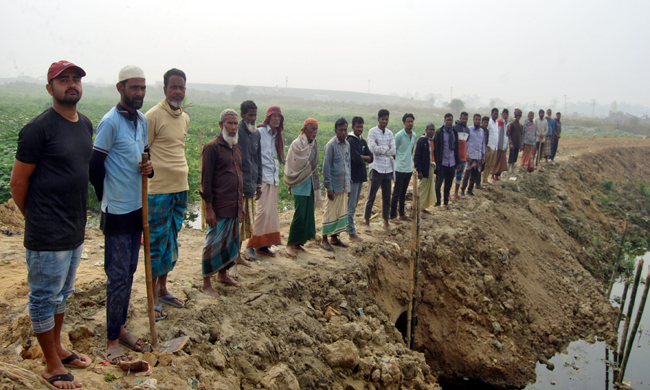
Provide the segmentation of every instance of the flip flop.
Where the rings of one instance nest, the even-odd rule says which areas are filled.
[[[162,313],[162,304],[161,304],[157,306],[154,305],[154,310],[160,315],[154,319],[156,322],[167,319],[167,315]],[[121,339],[120,337],[120,341],[121,343]],[[128,336],[128,333],[127,334]],[[126,335],[125,336],[126,338]]]
[[[115,365],[119,364],[120,361],[126,359],[126,356],[119,345],[115,345],[113,346],[112,346],[107,349],[105,358],[110,364]],[[122,343],[121,340],[120,343]]]
[[[119,343],[123,345],[136,352],[142,352],[144,349],[144,343],[142,339],[129,332],[128,331],[125,335],[120,337],[119,339]],[[137,345],[138,340],[142,342],[142,346],[138,350],[138,343]]]
[[[401,216],[403,217],[398,218],[402,221],[412,222],[414,220],[410,217],[406,216]]]
[[[172,294],[168,294],[168,295],[161,297],[158,298],[160,302],[178,308],[183,308],[185,304],[180,304],[180,305],[173,300],[175,300],[180,302],[184,302],[182,300]]]
[[[321,247],[326,250],[332,252],[334,252],[334,249],[329,242],[321,242]]]
[[[51,389],[57,390],[62,388],[55,387],[53,383],[58,381],[65,382],[69,382],[73,383],[75,379],[73,375],[69,372],[68,373],[59,375],[55,375],[47,379],[43,378],[46,382],[43,382]]]
[[[339,239],[337,239],[337,241],[333,243],[331,243],[332,245],[341,247],[346,248],[350,245],[344,243]]]
[[[90,366],[91,362],[89,358],[88,357],[81,354],[78,355],[75,351],[70,351],[72,355],[70,355],[64,359],[61,360],[61,362],[65,367],[81,369],[84,369]],[[76,360],[80,360],[78,361],[82,362],[86,364],[83,366],[76,365],[70,363]]]
[[[276,257],[277,255],[277,253],[272,251],[268,248],[264,248],[262,249],[256,249],[255,252],[256,254],[260,254],[271,257]]]

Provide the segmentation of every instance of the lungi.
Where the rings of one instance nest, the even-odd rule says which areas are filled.
[[[243,200],[244,214],[245,212],[244,218],[240,226],[240,241],[246,240],[252,238],[253,234],[255,215],[255,198],[250,198],[244,197]]]
[[[435,167],[431,166],[429,172],[429,177],[419,180],[418,186],[418,190],[420,199],[420,210],[425,210],[430,206],[436,203],[435,184],[434,168]]]
[[[484,170],[483,170],[486,174],[482,179],[484,183],[487,183],[490,174],[492,173],[496,158],[497,153],[489,147],[486,147],[486,158]]]
[[[505,150],[497,150],[492,171],[493,176],[494,175],[499,175],[503,172],[507,170],[507,151]]]
[[[545,142],[544,142],[542,147],[541,158],[549,158],[551,153],[550,148],[551,150],[552,136],[545,136]]]
[[[182,191],[177,193],[148,195],[148,211],[151,258],[152,278],[154,279],[167,274],[174,268],[178,258],[178,233],[181,228],[188,201],[188,191]]]
[[[240,243],[239,230],[239,221],[238,217],[225,218],[217,217],[217,222],[214,228],[208,227],[202,259],[202,274],[204,277],[209,276],[223,269],[228,268],[234,264],[239,254]]]
[[[322,222],[322,235],[335,235],[344,232],[347,226],[347,203],[348,193],[343,193],[341,194],[334,194],[334,199],[332,200],[327,199],[325,210]]]
[[[295,212],[291,223],[290,230],[287,242],[288,245],[304,245],[307,241],[316,237],[315,216],[315,202],[312,188],[311,196],[304,196],[294,195],[294,206]]]
[[[254,224],[253,237],[247,242],[247,247],[258,248],[267,247],[273,245],[281,245],[280,227],[279,216],[277,208],[278,187],[267,183],[263,183],[262,188],[262,194],[260,199],[257,203],[257,211]]]
[[[522,154],[521,163],[523,166],[527,166],[530,160],[534,157],[535,149],[535,145],[524,145]]]

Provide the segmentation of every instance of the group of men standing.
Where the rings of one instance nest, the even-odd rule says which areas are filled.
[[[126,358],[119,344],[140,352],[145,342],[125,328],[142,235],[144,217],[149,220],[155,320],[167,318],[161,303],[180,308],[186,303],[168,290],[168,276],[178,260],[178,236],[188,201],[188,167],[184,152],[190,119],[183,109],[187,75],[175,67],[163,74],[163,99],[143,115],[141,111],[147,87],[143,69],[129,65],[120,70],[116,87],[121,99],[99,122],[94,143],[92,122],[75,109],[82,95],[83,69],[68,61],[58,61],[49,67],[47,90],[52,97],[52,106],[21,129],[11,180],[12,197],[26,219],[25,240],[29,292],[29,310],[34,331],[43,350],[46,366],[42,375],[53,387],[70,389],[82,386],[63,365],[84,368],[91,362],[86,356],[65,350],[59,341],[67,297],[74,292],[74,280],[81,256],[85,232],[88,182],[92,183],[101,206],[100,227],[105,236],[105,251],[107,335],[106,358],[113,365]],[[508,110],[492,110],[492,119],[475,114],[472,127],[467,128],[468,113],[463,113],[454,125],[452,114],[446,114],[441,129],[429,123],[420,139],[414,134],[414,114],[403,114],[403,129],[395,135],[387,128],[390,113],[384,109],[378,111],[378,124],[363,138],[364,118],[353,117],[349,134],[347,119],[341,118],[334,123],[334,135],[325,146],[322,170],[325,193],[321,247],[328,251],[347,246],[339,236],[347,230],[351,241],[361,241],[353,220],[364,182],[370,181],[364,209],[364,222],[368,235],[377,191],[382,190],[382,218],[384,228],[412,220],[405,212],[406,191],[415,169],[419,181],[421,209],[448,204],[454,179],[456,198],[473,193],[473,187],[481,188],[489,179],[496,181],[503,170],[513,172],[519,149],[523,149],[522,165],[532,163],[536,149],[543,158],[554,160],[561,131],[560,112],[552,119],[550,109],[533,121],[533,111],[521,125],[521,110],[515,110],[515,121],[508,124]],[[221,113],[219,124],[221,132],[202,149],[201,193],[208,227],[202,259],[203,293],[219,298],[210,278],[236,287],[236,265],[249,266],[259,255],[278,256],[270,247],[282,244],[277,204],[280,164],[284,164],[283,181],[294,199],[294,212],[285,253],[295,258],[306,242],[316,237],[315,210],[322,207],[317,120],[309,117],[284,157],[284,117],[279,106],[270,106],[262,123],[256,126],[257,106],[252,100],[241,102],[240,112],[228,108]],[[148,177],[148,215],[142,215],[142,176]],[[242,257],[241,243],[248,240]],[[510,148],[507,164],[505,152]]]

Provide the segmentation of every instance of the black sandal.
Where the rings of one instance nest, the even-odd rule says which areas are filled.
[[[56,375],[46,379],[49,385],[48,387],[55,389],[61,389],[56,386],[55,387],[54,382],[60,381],[63,382],[67,382],[74,383],[75,378],[74,377],[69,371],[68,373],[59,375]]]
[[[332,243],[331,244],[335,246],[344,247],[342,248],[346,248],[350,245],[343,243],[340,239],[336,239],[338,240]]]

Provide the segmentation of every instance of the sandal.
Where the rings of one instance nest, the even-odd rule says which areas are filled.
[[[390,222],[394,224],[401,224],[402,222],[397,218],[393,218]]]
[[[50,389],[54,389],[56,390],[61,389],[61,388],[54,385],[54,382],[69,382],[74,383],[75,379],[73,375],[69,372],[68,373],[59,375],[55,375],[51,377],[46,379],[44,377],[42,378],[46,381],[45,383]]]
[[[83,369],[87,368],[91,364],[91,360],[86,356],[82,354],[78,354],[74,351],[70,351],[71,355],[61,360],[61,363],[66,367],[72,368]],[[76,360],[78,360],[85,364],[82,366],[71,363]]]
[[[350,245],[343,243],[340,239],[336,238],[338,239],[334,242],[331,242],[332,245],[341,247],[346,248]]]
[[[157,306],[154,305],[155,315],[155,321],[157,322],[163,320],[164,320],[168,317],[167,316],[162,310],[162,304],[160,304]]]
[[[123,345],[136,352],[142,352],[144,349],[144,343],[142,339],[129,332],[119,338],[119,343]],[[140,344],[137,343],[140,342]]]
[[[414,220],[410,217],[406,216],[401,216],[399,219],[402,221],[412,222]]]
[[[106,359],[110,364],[115,365],[119,364],[120,361],[125,360],[126,360],[126,356],[119,345],[115,345],[110,347],[106,350]],[[122,343],[121,340],[120,343]]]
[[[334,252],[334,249],[329,242],[321,242],[321,247],[326,250],[332,252]]]
[[[256,249],[255,252],[256,254],[260,254],[265,255],[271,257],[276,257],[277,255],[278,254],[270,249],[271,248],[265,247],[261,247],[263,248]]]
[[[158,298],[160,302],[178,308],[183,308],[184,306],[184,302],[180,299],[172,294],[168,294],[168,295],[161,297]],[[178,303],[176,302],[180,302],[180,304]]]

